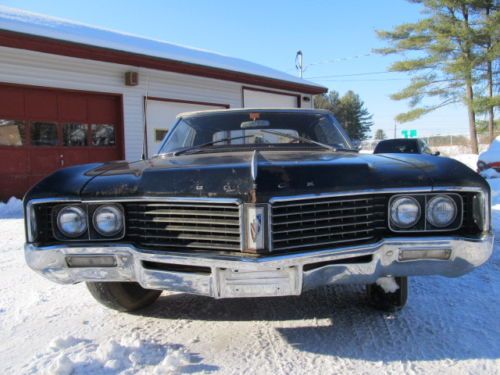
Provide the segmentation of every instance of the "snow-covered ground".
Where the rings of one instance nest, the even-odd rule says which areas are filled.
[[[234,374],[239,373],[278,374],[298,373],[403,374],[500,374],[500,179],[490,179],[495,194],[493,198],[493,215],[497,238],[494,254],[487,264],[462,278],[423,277],[411,279],[409,303],[404,310],[396,314],[381,313],[367,307],[363,288],[358,286],[343,286],[322,288],[297,297],[266,299],[220,300],[181,294],[166,293],[150,308],[136,315],[119,313],[106,309],[93,300],[84,285],[62,286],[51,283],[29,270],[24,263],[22,248],[24,239],[22,219],[0,219],[0,374],[129,374],[210,373]]]

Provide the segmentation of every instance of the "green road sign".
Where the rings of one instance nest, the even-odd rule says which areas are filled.
[[[411,129],[409,130],[402,130],[401,132],[404,138],[417,138],[417,130],[415,129]]]

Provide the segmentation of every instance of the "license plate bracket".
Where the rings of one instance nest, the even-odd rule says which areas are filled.
[[[232,269],[226,268],[217,270],[217,284],[218,298],[234,298],[257,297],[272,297],[279,296],[296,295],[300,294],[299,273],[297,267],[284,267],[280,268],[261,270]]]

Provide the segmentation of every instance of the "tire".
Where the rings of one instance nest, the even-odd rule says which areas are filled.
[[[377,284],[373,284],[367,285],[367,293],[370,304],[376,309],[391,312],[397,311],[401,309],[406,305],[408,296],[408,277],[394,277],[395,281],[399,287],[394,293],[385,292],[383,288]]]
[[[157,300],[161,293],[159,290],[151,290],[142,288],[138,283],[132,282],[87,282],[86,285],[92,296],[100,303],[109,308],[122,312],[132,312],[148,306],[152,304]]]

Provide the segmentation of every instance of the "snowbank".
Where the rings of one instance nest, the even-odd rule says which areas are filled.
[[[479,155],[479,160],[480,160],[488,164],[496,162],[500,162],[500,136],[498,136],[489,146],[487,150],[483,152]]]
[[[464,164],[475,171],[477,171],[477,165],[478,155],[476,154],[458,154],[450,156],[450,157]]]
[[[489,179],[487,180],[490,185],[491,189],[492,199],[492,205],[499,205],[494,209],[500,210],[500,178],[496,178],[498,179]],[[499,215],[500,217],[500,213],[499,211]]]
[[[76,338],[72,336],[54,338],[49,345],[49,349],[39,354],[27,372],[34,374],[38,373],[56,375],[67,375],[80,373],[97,375],[120,374],[134,374],[138,373],[151,374],[168,374],[182,372],[183,367],[188,366],[192,361],[191,354],[183,347],[179,345],[163,345],[159,343],[140,339],[137,334],[124,336],[120,341],[113,339],[106,340],[99,344],[92,340]]]
[[[496,169],[490,168],[480,172],[480,175],[485,178],[487,179],[491,179],[500,178],[500,173],[495,170]]]
[[[8,203],[4,203],[0,202],[0,219],[9,218],[22,218],[23,216],[23,208],[22,201],[14,197],[12,197],[6,202]]]

